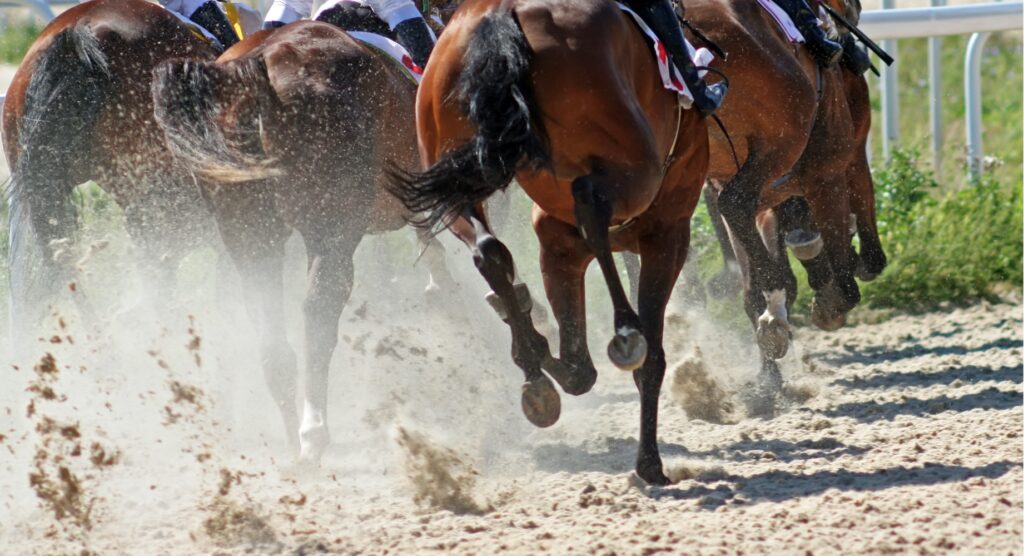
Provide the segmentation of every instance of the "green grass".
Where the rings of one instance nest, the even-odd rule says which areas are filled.
[[[38,22],[26,21],[0,26],[0,63],[11,64],[18,64],[43,28]]]

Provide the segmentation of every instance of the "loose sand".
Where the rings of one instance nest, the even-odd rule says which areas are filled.
[[[784,362],[789,394],[773,419],[744,416],[744,384],[752,378],[754,358],[743,335],[713,330],[698,313],[673,311],[669,319],[670,372],[663,392],[660,437],[665,464],[676,485],[649,488],[633,476],[638,416],[637,397],[629,375],[614,370],[598,355],[601,377],[593,393],[564,400],[563,419],[551,429],[533,430],[518,411],[518,371],[508,362],[506,333],[481,301],[471,273],[447,310],[419,295],[422,276],[389,279],[388,264],[366,261],[385,244],[371,239],[356,260],[380,279],[360,281],[345,315],[331,385],[333,445],[316,474],[295,474],[252,347],[245,346],[245,318],[185,317],[162,328],[115,325],[88,338],[56,325],[39,346],[55,358],[4,370],[0,409],[0,541],[4,554],[140,554],[481,553],[934,553],[1021,554],[1022,529],[1022,304],[988,303],[850,327],[831,335],[800,328],[796,347]],[[597,325],[592,346],[601,346],[606,328]]]

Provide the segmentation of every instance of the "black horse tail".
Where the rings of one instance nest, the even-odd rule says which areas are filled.
[[[155,119],[163,130],[172,151],[181,162],[199,177],[220,183],[238,183],[268,179],[282,175],[276,161],[265,154],[262,145],[263,119],[275,113],[276,96],[270,83],[265,62],[260,56],[222,63],[174,60],[162,63],[154,69],[152,92]]]
[[[85,25],[75,25],[59,32],[36,58],[23,103],[24,112],[20,121],[17,160],[13,162],[12,174],[7,191],[9,203],[9,262],[12,324],[20,328],[26,325],[23,318],[38,319],[36,303],[55,291],[60,282],[69,278],[54,261],[60,254],[51,252],[59,240],[72,239],[77,227],[77,213],[70,197],[76,184],[75,163],[91,149],[92,131],[110,91],[113,80],[109,63],[93,30]]]
[[[540,122],[529,73],[531,50],[513,12],[501,9],[485,15],[473,33],[464,56],[462,72],[455,92],[465,104],[470,120],[476,127],[476,133],[471,140],[447,153],[430,168],[420,174],[392,169],[390,190],[413,214],[425,214],[415,224],[424,228],[446,227],[456,218],[497,191],[505,189],[520,168],[545,166],[549,160],[546,135]]]

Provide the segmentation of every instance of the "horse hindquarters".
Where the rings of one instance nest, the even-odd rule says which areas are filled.
[[[13,330],[22,330],[28,322],[34,324],[41,315],[41,304],[73,276],[71,266],[50,250],[54,241],[71,238],[76,222],[75,206],[69,200],[74,186],[90,177],[85,172],[90,166],[92,132],[110,89],[111,75],[107,59],[93,30],[84,25],[76,25],[58,32],[33,62],[24,63],[22,71],[31,71],[32,75],[23,96],[23,114],[17,126],[19,152],[12,165],[12,179],[9,187],[10,223],[9,267],[10,271]],[[80,297],[75,296],[88,319],[92,312]],[[15,130],[4,129],[4,137],[11,137]],[[8,98],[8,103],[16,103],[16,98]]]
[[[500,317],[509,325],[513,337],[512,358],[525,375],[521,407],[532,424],[541,427],[553,425],[561,415],[558,393],[540,368],[556,368],[555,375],[565,375],[558,361],[552,357],[546,340],[534,327],[524,284],[515,284],[515,268],[509,249],[493,235],[481,204],[493,194],[506,188],[520,169],[543,165],[549,159],[543,132],[535,127],[538,111],[530,79],[531,50],[512,13],[502,9],[485,14],[478,22],[463,50],[442,36],[417,96],[417,120],[422,152],[429,169],[419,173],[393,173],[390,190],[414,214],[427,213],[423,227],[447,225],[471,250],[480,273],[496,295]],[[448,142],[466,132],[466,115],[474,130],[470,137],[451,149]],[[462,98],[458,109],[448,99],[453,94]],[[446,36],[459,33],[458,29],[449,29]]]

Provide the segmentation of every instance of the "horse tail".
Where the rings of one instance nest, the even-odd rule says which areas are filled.
[[[34,318],[40,316],[28,314],[46,294],[55,290],[58,281],[67,279],[54,264],[55,253],[49,253],[54,241],[73,237],[77,226],[77,214],[71,196],[75,184],[74,165],[89,150],[94,126],[110,91],[113,80],[109,62],[93,30],[85,25],[75,25],[60,31],[36,57],[31,78],[25,92],[23,114],[19,123],[19,155],[14,163],[7,191],[9,203],[9,263],[12,320],[20,327],[25,326],[22,317]]]
[[[173,60],[155,67],[151,92],[153,97],[155,119],[163,130],[172,151],[181,162],[198,176],[219,183],[238,183],[269,179],[283,174],[276,161],[264,152],[261,139],[264,118],[274,113],[275,95],[270,83],[265,62],[260,56],[223,63]]]
[[[462,71],[456,86],[456,94],[465,103],[470,121],[476,126],[476,132],[472,139],[442,156],[432,167],[420,173],[391,169],[390,191],[414,214],[425,214],[414,224],[426,228],[447,227],[456,218],[497,191],[505,189],[520,168],[544,166],[549,160],[546,135],[541,124],[529,72],[532,52],[514,14],[506,9],[486,14],[473,32],[465,52]]]

